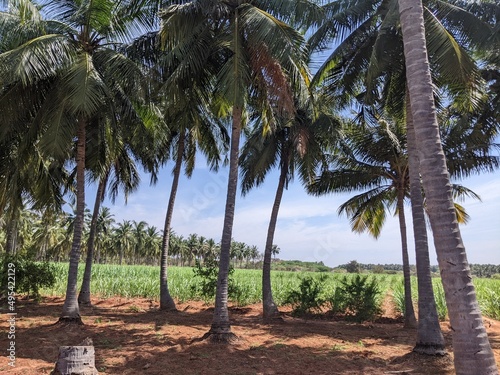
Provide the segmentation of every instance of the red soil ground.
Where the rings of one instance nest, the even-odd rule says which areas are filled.
[[[260,305],[231,308],[232,330],[241,339],[236,344],[229,346],[199,340],[210,327],[213,309],[199,301],[178,304],[179,312],[167,313],[158,311],[158,303],[142,299],[111,298],[94,300],[94,306],[81,311],[85,325],[81,326],[56,324],[63,305],[62,298],[46,298],[39,305],[31,301],[17,300],[16,345],[16,368],[9,367],[6,355],[8,346],[7,331],[8,327],[7,316],[3,310],[0,326],[0,373],[31,375],[49,374],[54,368],[59,346],[79,344],[84,338],[91,337],[95,346],[96,366],[101,374],[138,374],[153,375],[166,374],[207,375],[284,374],[288,375],[311,374],[401,374],[443,375],[454,373],[449,324],[443,321],[442,326],[450,354],[443,357],[427,357],[412,353],[416,332],[412,329],[405,329],[386,301],[384,316],[375,322],[359,324],[325,319],[305,319],[295,318],[285,311],[283,323],[263,324],[261,320],[262,312]],[[498,363],[500,363],[500,323],[486,318],[485,323]]]

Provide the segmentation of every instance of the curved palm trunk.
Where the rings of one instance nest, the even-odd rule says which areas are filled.
[[[90,225],[89,236],[87,242],[87,250],[86,263],[81,288],[78,297],[78,301],[80,304],[91,305],[90,297],[91,293],[90,285],[91,283],[91,277],[94,249],[95,238],[97,234],[97,223],[101,204],[104,198],[105,190],[109,174],[107,171],[106,175],[101,178],[99,182],[94,205],[93,213]]]
[[[185,132],[183,129],[179,135],[176,163],[174,169],[173,179],[165,221],[163,238],[162,241],[161,260],[160,273],[160,310],[177,310],[175,303],[169,292],[168,285],[168,276],[167,272],[168,266],[168,254],[171,229],[171,225],[176,194],[180,175],[183,157],[185,142]]]
[[[70,254],[67,288],[62,314],[59,320],[61,322],[69,322],[83,324],[81,320],[77,298],[77,284],[78,266],[80,255],[82,234],[83,232],[85,203],[85,145],[86,141],[85,122],[83,119],[79,119],[77,133],[77,145],[76,162],[77,174],[76,179],[77,183],[76,202],[76,215],[74,225],[74,230],[72,246]]]
[[[401,239],[402,243],[402,254],[403,266],[405,307],[404,322],[404,328],[416,328],[417,324],[412,300],[411,283],[411,276],[407,243],[407,233],[404,209],[404,188],[398,188],[398,196],[397,205]]]
[[[288,168],[288,155],[284,155],[285,160],[281,169],[279,181],[271,214],[267,235],[263,263],[262,287],[263,295],[263,317],[265,321],[273,318],[279,317],[279,312],[273,299],[271,284],[271,260],[273,243],[278,214],[284,190]]]
[[[418,316],[417,337],[416,344],[413,350],[418,353],[432,355],[443,355],[446,353],[445,348],[445,342],[441,330],[433,291],[428,246],[427,232],[424,211],[423,198],[421,190],[418,155],[417,154],[416,143],[410,104],[408,95],[406,105],[407,144],[409,163],[410,189],[413,227],[415,246],[418,290]]]
[[[242,107],[235,106],[233,109],[233,120],[231,137],[230,160],[228,183],[223,229],[221,243],[221,249],[219,265],[219,270],[216,289],[215,307],[211,329],[204,337],[210,337],[212,342],[230,342],[237,338],[231,331],[228,309],[228,284],[232,230],[233,225],[237,187],[238,173],[239,144],[240,140],[242,117]]]
[[[427,209],[433,232],[435,245],[453,334],[454,364],[457,375],[498,374],[498,371],[479,308],[463,243],[454,208],[449,177],[441,144],[433,97],[432,84],[426,50],[422,2],[413,0],[398,0],[402,28],[408,85],[409,90],[422,178],[426,197]]]

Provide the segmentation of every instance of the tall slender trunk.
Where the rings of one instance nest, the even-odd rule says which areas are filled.
[[[101,251],[101,246],[97,246],[96,249],[97,249],[96,256],[96,264],[100,264],[101,260],[101,255],[100,257]]]
[[[404,210],[404,187],[400,186],[398,190],[398,198],[397,202],[398,214],[402,247],[403,273],[404,279],[404,295],[405,303],[404,326],[406,328],[416,328],[417,324],[412,300],[411,281],[411,274],[409,260],[407,238],[406,220]]]
[[[80,118],[78,122],[77,137],[76,167],[77,169],[76,182],[77,186],[76,197],[76,215],[74,225],[74,230],[72,246],[70,254],[67,288],[62,314],[59,320],[61,322],[74,322],[82,324],[77,297],[77,286],[78,266],[80,255],[82,237],[84,221],[85,197],[85,164],[86,124],[84,119]]]
[[[271,264],[272,248],[274,240],[274,235],[277,223],[277,219],[286,181],[288,170],[288,155],[283,155],[284,160],[282,165],[278,184],[271,214],[267,235],[264,255],[262,281],[263,303],[263,318],[266,320],[279,317],[279,312],[272,295],[271,280]]]
[[[445,348],[445,342],[440,327],[436,304],[434,296],[431,276],[427,234],[422,193],[421,188],[418,157],[410,103],[408,94],[407,93],[406,104],[407,146],[408,152],[411,202],[416,259],[418,292],[418,316],[417,337],[416,344],[413,350],[418,353],[432,355],[443,355],[446,353]]]
[[[228,283],[230,260],[231,241],[234,218],[236,195],[237,191],[239,148],[242,118],[242,107],[235,106],[233,109],[233,119],[231,139],[229,170],[228,184],[221,245],[219,268],[216,290],[215,308],[211,328],[209,332],[204,336],[209,336],[211,341],[216,342],[232,342],[236,337],[231,331],[228,309]]]
[[[160,276],[160,310],[176,310],[176,306],[174,301],[169,292],[168,285],[168,276],[167,272],[168,268],[168,254],[171,229],[171,225],[175,201],[182,164],[185,144],[185,130],[181,130],[179,135],[176,162],[174,169],[173,178],[164,227],[164,232],[162,242]]]
[[[432,85],[426,48],[422,1],[412,0],[398,0],[403,38],[407,77],[409,91],[421,172],[427,205],[427,210],[431,224],[448,310],[453,336],[454,362],[457,375],[480,375],[499,374],[483,322],[471,276],[470,270],[454,209],[450,182],[440,138],[434,102]]]
[[[11,208],[11,212],[7,226],[6,247],[6,253],[12,255],[16,255],[17,232],[18,224],[20,213],[20,208],[19,210],[15,204]]]
[[[90,297],[91,293],[91,276],[94,252],[94,245],[97,234],[97,223],[101,204],[104,198],[105,190],[109,174],[109,169],[104,176],[99,181],[98,187],[94,204],[94,208],[89,231],[89,236],[87,242],[87,252],[85,269],[80,292],[78,298],[78,302],[81,304],[90,305],[91,303]]]

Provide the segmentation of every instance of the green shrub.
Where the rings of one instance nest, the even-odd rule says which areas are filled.
[[[321,298],[321,293],[324,283],[328,277],[322,274],[320,278],[315,278],[308,276],[300,279],[299,290],[294,289],[289,291],[285,299],[285,303],[292,305],[293,310],[292,313],[297,316],[302,316],[308,313],[321,312],[321,307],[325,302],[325,300]]]
[[[193,292],[198,295],[201,295],[202,299],[207,302],[215,297],[219,268],[219,262],[215,259],[210,259],[205,261],[203,267],[197,260],[193,271],[195,276],[201,279],[200,283],[195,284],[191,286]],[[241,292],[235,283],[233,277],[234,267],[230,266],[229,270],[228,285],[228,298],[232,298],[236,297],[237,300],[241,298]]]
[[[2,260],[1,273],[0,279],[2,293],[7,291],[8,286],[13,286],[8,282],[13,280],[9,278],[9,270],[15,270],[14,274],[15,280],[15,288],[13,288],[16,294],[27,293],[27,295],[38,299],[40,296],[39,289],[43,287],[52,287],[55,283],[56,279],[55,274],[55,268],[47,262],[39,263],[25,256],[21,256],[5,255]]]
[[[330,300],[330,304],[333,305],[331,301],[333,300],[335,304],[335,313],[342,312],[346,314],[346,319],[359,322],[371,320],[377,315],[381,313],[380,302],[380,297],[381,293],[375,278],[370,278],[367,276],[356,275],[355,277],[349,278],[345,277],[340,280],[340,285],[337,287],[333,296]]]
[[[345,312],[345,298],[343,294],[343,290],[340,287],[336,286],[338,287],[334,287],[333,292],[326,300],[326,302],[329,307],[329,311],[334,314],[340,314]]]

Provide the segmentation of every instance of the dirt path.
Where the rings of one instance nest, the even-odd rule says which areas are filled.
[[[403,329],[401,322],[393,316],[386,315],[374,323],[359,324],[321,319],[307,320],[294,318],[285,312],[284,322],[270,325],[261,323],[261,305],[254,305],[242,308],[231,308],[232,329],[242,340],[231,347],[210,344],[199,340],[210,327],[213,310],[199,302],[179,303],[177,313],[159,312],[157,303],[143,299],[129,299],[117,298],[94,300],[94,307],[81,310],[85,326],[55,325],[64,301],[60,298],[48,298],[38,305],[32,302],[19,300],[17,304],[18,319],[16,323],[16,368],[10,368],[5,354],[8,347],[7,331],[8,325],[6,313],[2,314],[0,344],[0,373],[35,375],[49,374],[57,358],[59,345],[77,345],[86,337],[93,338],[96,354],[96,366],[101,374],[148,374],[153,375],[166,374],[207,375],[284,374],[288,375],[311,374],[417,374],[428,375],[453,374],[452,355],[441,357],[424,357],[411,353],[416,331]],[[500,364],[500,322],[487,319],[486,324],[491,342]],[[442,326],[450,353],[451,335],[446,321]]]

